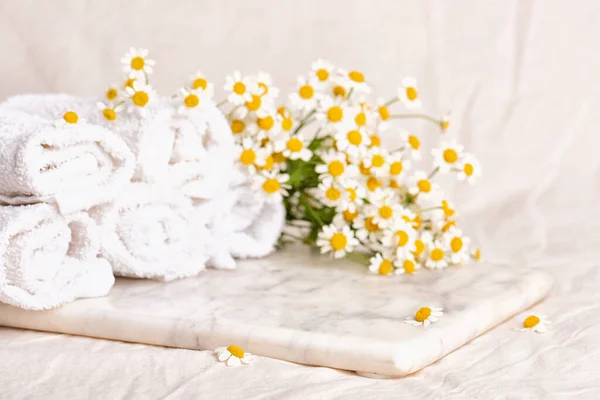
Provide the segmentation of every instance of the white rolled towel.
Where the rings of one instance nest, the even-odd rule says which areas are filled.
[[[37,204],[20,206],[0,206],[0,302],[31,310],[40,310],[54,308],[79,298],[105,296],[114,284],[114,278],[109,263],[104,259],[97,257],[100,244],[99,231],[93,220],[84,212],[75,213],[67,217],[60,215],[55,206],[47,204]]]
[[[16,109],[40,117],[48,119],[60,119],[65,112],[69,110],[75,111],[84,120],[90,123],[102,126],[114,132],[125,141],[135,156],[136,164],[133,180],[148,182],[165,182],[168,178],[170,161],[174,144],[174,130],[172,126],[172,118],[174,110],[170,99],[161,99],[148,106],[146,115],[143,119],[136,113],[123,112],[119,114],[116,121],[108,121],[103,117],[102,112],[97,106],[98,99],[77,97],[65,94],[34,94],[17,96],[7,99],[1,106],[7,108]]]
[[[209,233],[205,226],[191,218],[193,211],[190,199],[170,188],[154,184],[132,183],[130,187],[112,203],[98,206],[90,210],[90,214],[97,222],[100,227],[102,236],[101,254],[110,261],[115,275],[128,277],[158,279],[166,281],[196,275],[205,268],[210,240]]]
[[[0,106],[0,204],[21,205],[41,202],[56,203],[63,214],[86,209],[94,205],[112,200],[130,180],[133,173],[134,163],[133,155],[122,139],[102,127],[81,123],[73,124],[73,126],[58,128],[54,126],[53,121],[28,115],[13,109]]]

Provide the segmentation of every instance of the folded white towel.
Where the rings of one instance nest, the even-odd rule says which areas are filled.
[[[53,120],[61,118],[64,113],[69,110],[75,111],[84,120],[90,123],[102,126],[114,132],[124,140],[135,155],[136,159],[136,167],[133,180],[148,182],[162,182],[168,180],[169,164],[174,144],[174,130],[172,126],[172,117],[174,110],[170,99],[162,99],[149,106],[145,118],[140,118],[138,114],[123,112],[118,114],[117,121],[107,121],[103,116],[101,111],[97,106],[97,99],[89,98],[81,98],[64,94],[41,94],[39,95],[22,95],[13,97],[2,103],[1,107],[15,109],[40,117]]]
[[[157,279],[166,281],[196,275],[205,268],[210,238],[206,226],[191,218],[193,211],[190,199],[182,195],[171,188],[152,184],[134,183],[112,203],[98,206],[90,210],[90,215],[97,221],[102,233],[101,253],[112,265],[114,273],[119,276]]]
[[[105,259],[97,258],[99,247],[99,231],[93,220],[84,212],[75,213],[65,218],[58,213],[55,206],[47,204],[37,204],[21,206],[0,206],[0,301],[26,309],[39,310],[57,307],[78,298],[105,296],[115,281],[109,264]]]
[[[31,204],[39,202],[57,203],[63,214],[86,209],[94,205],[112,200],[130,180],[133,173],[134,163],[133,155],[121,138],[101,127],[82,123],[60,128],[54,126],[53,121],[35,117],[7,107],[0,106],[0,204]]]

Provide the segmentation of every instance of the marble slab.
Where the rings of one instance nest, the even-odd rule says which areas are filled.
[[[0,325],[188,349],[210,349],[235,344],[254,354],[306,364],[333,367],[357,372],[401,376],[415,372],[462,346],[474,338],[539,301],[546,295],[552,284],[551,278],[543,273],[481,263],[435,271],[420,270],[413,276],[384,277],[367,274],[364,268],[347,261],[333,261],[301,247],[286,250],[261,260],[242,261],[236,271],[208,270],[199,277],[168,283],[119,278],[111,294],[104,298],[80,300],[56,310],[35,313],[0,304]],[[445,315],[427,329],[406,324],[402,320],[413,315],[418,308],[429,305],[443,307]]]

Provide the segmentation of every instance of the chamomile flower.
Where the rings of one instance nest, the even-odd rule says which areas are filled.
[[[136,49],[131,47],[121,60],[124,65],[124,70],[128,75],[129,78],[146,80],[146,76],[152,74],[153,72],[152,66],[155,64],[154,61],[147,58],[149,51],[146,49]]]
[[[290,100],[293,106],[299,110],[303,110],[307,111],[315,108],[319,99],[319,94],[316,88],[316,83],[312,80],[308,80],[302,77],[298,77],[296,91],[290,94]]]
[[[478,160],[474,157],[470,155],[465,155],[462,160],[460,160],[458,168],[457,178],[460,182],[466,180],[469,184],[473,184],[477,178],[481,177],[481,168]]]
[[[460,264],[465,262],[469,260],[470,255],[469,254],[468,248],[470,241],[469,237],[464,236],[461,230],[455,227],[453,227],[443,234],[443,240],[447,243],[447,247],[449,248],[451,262],[455,264]]]
[[[388,154],[386,149],[381,147],[373,147],[365,151],[362,159],[362,163],[363,167],[368,168],[371,174],[379,177],[387,175],[389,168],[387,161]]]
[[[347,209],[340,212],[338,213],[334,216],[333,223],[338,226],[346,224],[352,224],[355,219],[357,218],[359,214],[358,210],[352,211]]]
[[[228,367],[234,367],[243,365],[249,365],[255,361],[255,357],[250,353],[244,352],[244,350],[239,347],[235,345],[229,345],[231,346],[218,348],[214,351],[217,355],[217,359],[221,362],[225,362]]]
[[[383,132],[387,130],[390,125],[390,118],[391,114],[389,110],[388,106],[384,99],[377,99],[375,114],[378,122],[378,127],[379,131]]]
[[[478,262],[481,261],[482,257],[481,251],[480,248],[476,248],[472,251],[471,256],[474,260]]]
[[[316,115],[316,118],[321,121],[325,130],[330,133],[334,132],[343,125],[346,120],[347,115],[347,104],[338,99],[335,100],[329,97],[325,97],[320,101],[319,110]]]
[[[114,102],[118,99],[120,94],[118,89],[116,85],[112,85],[110,86],[109,86],[105,93],[105,97],[106,101],[110,102]]]
[[[251,130],[257,139],[273,139],[277,136],[280,131],[280,126],[276,123],[276,119],[275,114],[270,110],[265,109],[260,112],[256,114],[256,119],[255,117],[254,123],[251,127]]]
[[[404,160],[402,152],[398,151],[388,154],[386,159],[386,163],[389,167],[388,168],[388,175],[390,179],[394,179],[398,183],[405,176],[407,171],[411,168],[411,162],[408,160]]]
[[[65,112],[61,118],[55,121],[54,121],[53,125],[56,127],[70,127],[76,124],[81,121],[79,115],[74,111],[70,110]]]
[[[286,183],[289,181],[289,175],[285,174],[279,174],[276,172],[268,172],[263,174],[257,174],[254,178],[254,188],[260,196],[268,202],[280,202],[283,196],[287,196],[288,190],[292,187]]]
[[[117,113],[118,113],[124,109],[124,104],[118,104],[116,105],[111,103],[97,102],[97,108],[101,111],[103,116],[105,120],[110,121],[115,121],[117,117]]]
[[[371,134],[369,137],[369,147],[381,147],[381,138],[379,135],[375,134]]]
[[[285,133],[291,134],[296,126],[296,121],[293,117],[292,113],[289,110],[285,109],[280,112],[278,110],[276,117],[276,121],[280,126],[280,130]]]
[[[547,316],[538,314],[538,315],[533,314],[526,317],[523,322],[521,328],[517,328],[516,330],[525,331],[531,331],[539,333],[546,333],[548,328],[547,326],[553,323],[547,319]]]
[[[414,317],[406,318],[404,322],[416,326],[422,326],[426,328],[430,326],[433,323],[438,322],[443,315],[443,309],[430,306],[426,306],[418,309],[415,313]]]
[[[431,153],[433,157],[433,162],[435,167],[439,167],[440,172],[448,172],[452,169],[457,167],[461,158],[464,147],[456,143],[456,139],[451,141],[442,143],[440,148],[431,149]]]
[[[131,87],[126,87],[126,92],[128,97],[129,103],[127,111],[130,113],[137,111],[142,115],[145,115],[149,105],[155,100],[156,94],[154,90],[151,85],[147,85],[138,80],[136,80]]]
[[[368,136],[360,128],[350,125],[344,128],[346,129],[340,129],[335,135],[336,145],[338,150],[343,151],[353,157],[357,157],[360,153],[366,149],[366,145],[369,140]]]
[[[362,129],[366,129],[367,127],[372,126],[375,118],[374,114],[371,110],[369,105],[367,104],[365,99],[361,97],[359,102],[359,106],[353,108],[353,120],[357,127]]]
[[[191,89],[196,90],[212,90],[214,93],[214,85],[208,81],[204,74],[200,71],[198,71],[189,77],[188,85]]]
[[[386,275],[388,276],[397,274],[396,269],[395,260],[391,256],[387,255],[385,256],[381,253],[376,253],[376,255],[370,259],[369,271],[372,273],[382,275]]]
[[[243,77],[239,71],[235,71],[232,76],[226,76],[226,82],[223,89],[228,93],[227,100],[234,105],[241,105],[252,100],[252,94],[260,94],[257,82],[249,77]]]
[[[308,147],[308,141],[303,134],[299,133],[295,135],[287,137],[284,139],[279,141],[277,147],[276,145],[275,150],[281,152],[285,157],[289,159],[294,160],[300,159],[304,161],[309,161],[312,157],[313,153]]]
[[[421,233],[421,236],[415,239],[414,243],[415,247],[415,250],[411,252],[416,261],[420,263],[423,261],[426,256],[426,250],[431,247],[433,238],[430,232],[426,231]]]
[[[323,180],[328,178],[333,180],[342,181],[348,178],[353,178],[356,174],[356,167],[352,165],[347,165],[344,153],[338,152],[334,150],[330,150],[330,151],[322,155],[323,163],[316,166],[315,171],[320,175],[320,179]]]
[[[412,255],[404,255],[397,257],[396,262],[397,269],[396,273],[399,275],[411,275],[421,268],[421,265],[416,261]]]
[[[410,133],[406,131],[401,131],[400,134],[401,138],[405,141],[405,148],[407,152],[411,155],[412,159],[416,160],[420,160],[421,158],[420,150],[421,146],[421,141],[417,136]]]
[[[250,138],[244,138],[241,144],[236,146],[236,157],[243,168],[246,169],[251,173],[256,171],[255,165],[263,165],[266,157],[264,149],[261,149],[258,143],[254,141]]]
[[[248,126],[247,121],[243,118],[237,117],[233,119],[231,119],[230,126],[231,129],[233,134],[237,137],[243,137],[243,134],[247,132],[247,128]]]
[[[179,96],[181,103],[178,110],[179,114],[185,115],[189,112],[193,110],[198,110],[202,109],[207,105],[212,103],[212,99],[213,93],[211,88],[205,90],[199,89],[191,89],[181,88],[179,92]]]
[[[349,210],[351,212],[355,212],[357,208],[363,205],[367,194],[363,186],[359,184],[356,180],[349,179],[344,181],[342,185],[347,195],[342,197],[340,204],[341,209],[345,210]]]
[[[351,253],[355,247],[359,244],[358,240],[354,237],[354,233],[347,224],[340,227],[333,225],[324,226],[318,236],[316,244],[321,248],[321,254],[332,252],[335,259],[344,257],[347,253]]]
[[[443,133],[447,131],[450,125],[451,119],[451,115],[452,114],[448,113],[444,115],[443,115],[440,122],[440,127]]]
[[[400,218],[395,220],[391,226],[384,231],[384,235],[382,239],[382,243],[385,247],[396,249],[397,257],[407,257],[413,254],[416,249],[415,242],[417,235],[416,231],[411,224]]]
[[[382,234],[382,231],[378,224],[374,222],[374,217],[370,216],[360,215],[359,213],[359,217],[355,218],[352,225],[356,230],[356,237],[360,240],[364,242],[366,241],[373,242],[377,241]]]
[[[256,81],[258,85],[259,89],[259,94],[261,97],[274,98],[278,97],[279,93],[279,89],[273,86],[272,79],[268,73],[262,71],[257,74]]]
[[[316,83],[321,87],[323,87],[329,84],[331,80],[334,67],[332,64],[327,61],[319,59],[315,61],[311,64],[312,69],[311,76],[315,78]]]
[[[367,214],[373,217],[373,222],[384,228],[392,226],[394,222],[398,219],[402,212],[403,208],[393,194],[386,190],[376,191],[376,194],[370,197],[371,203],[367,209]]]
[[[330,98],[332,97],[339,101],[346,99],[349,94],[349,88],[345,86],[346,81],[337,79],[336,80],[332,80],[332,84],[330,88],[330,92],[326,98]]]
[[[402,81],[400,86],[398,90],[398,97],[403,103],[407,109],[417,109],[421,107],[421,101],[419,97],[419,93],[416,79],[411,77],[405,77]]]
[[[332,180],[328,179],[319,184],[318,189],[318,195],[323,203],[324,204],[331,207],[341,208],[341,206],[343,199],[348,197],[348,194],[342,186],[338,183]],[[345,203],[347,204],[347,200]]]
[[[449,250],[444,242],[440,240],[433,240],[430,244],[426,250],[425,267],[432,269],[440,269],[448,267]]]
[[[413,176],[408,179],[409,194],[414,195],[418,195],[422,197],[431,195],[435,195],[439,190],[439,186],[435,183],[432,182],[430,176],[423,171],[416,171]]]
[[[355,93],[359,93],[364,94],[370,92],[370,88],[366,82],[364,74],[361,72],[356,70],[348,71],[339,68],[339,73],[345,82],[344,86],[350,89]]]

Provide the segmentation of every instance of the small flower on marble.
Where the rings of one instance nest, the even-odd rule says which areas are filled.
[[[416,311],[414,317],[410,318],[406,318],[404,322],[416,326],[423,326],[426,328],[431,324],[437,322],[442,315],[443,317],[443,309],[434,307],[422,307]]]
[[[222,347],[216,349],[215,352],[219,361],[226,363],[227,366],[232,367],[239,366],[243,364],[248,365],[252,364],[256,358],[251,354],[246,352],[238,346],[234,345],[231,345],[226,348]]]
[[[79,117],[77,113],[73,111],[68,111],[64,113],[62,118],[55,121],[54,122],[54,126],[57,127],[61,127],[70,126],[75,124],[79,122]]]
[[[523,321],[521,328],[517,328],[514,330],[525,331],[531,331],[539,333],[547,333],[547,325],[551,325],[551,321],[549,321],[545,315],[528,315]]]

